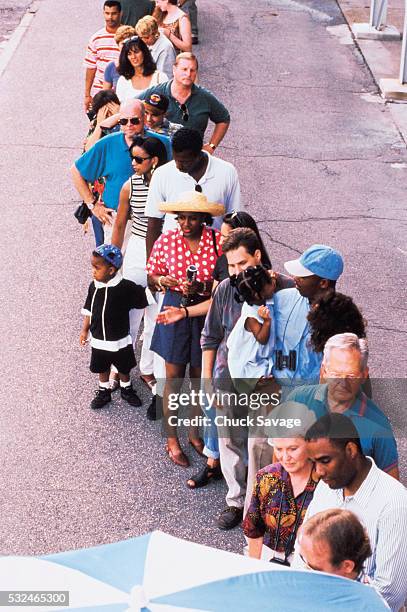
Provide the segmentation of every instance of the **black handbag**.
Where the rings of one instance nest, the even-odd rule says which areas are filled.
[[[74,212],[74,216],[82,226],[86,222],[88,218],[92,217],[92,213],[88,206],[83,202],[82,202]]]

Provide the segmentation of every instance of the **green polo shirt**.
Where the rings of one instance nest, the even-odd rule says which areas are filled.
[[[208,124],[209,120],[216,124],[230,121],[230,114],[226,108],[211,92],[204,88],[193,84],[190,96],[185,104],[188,112],[188,119],[184,118],[185,114],[181,109],[179,104],[171,93],[171,87],[173,80],[158,85],[145,90],[139,98],[145,99],[153,93],[159,93],[168,97],[170,101],[166,116],[171,122],[180,124],[185,127],[198,130],[203,137]]]

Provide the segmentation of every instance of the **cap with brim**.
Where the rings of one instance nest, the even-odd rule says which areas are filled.
[[[121,250],[117,246],[109,244],[103,244],[96,248],[93,252],[96,255],[103,258],[106,262],[118,269],[122,266],[123,260],[123,256]]]
[[[168,109],[169,104],[169,100],[167,96],[161,94],[155,93],[151,93],[144,101],[144,105],[160,111],[161,113],[165,113]]]
[[[205,214],[209,214],[215,217],[223,216],[225,213],[225,208],[222,204],[210,202],[204,194],[194,191],[190,192],[185,192],[180,195],[178,201],[174,202],[167,202],[159,204],[159,211],[167,213],[192,212],[196,212]]]
[[[299,259],[287,261],[284,265],[285,268],[290,275],[300,277],[305,277],[315,275],[325,279],[336,281],[341,275],[343,271],[344,265],[342,257],[339,252],[330,247],[325,245],[315,244],[310,247],[303,253]]]

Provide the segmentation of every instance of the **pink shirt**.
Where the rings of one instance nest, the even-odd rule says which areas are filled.
[[[197,281],[201,282],[212,281],[212,274],[217,258],[221,255],[220,236],[220,231],[209,229],[204,226],[198,249],[196,253],[191,253],[187,242],[184,238],[182,233],[179,229],[167,231],[160,236],[155,243],[150,255],[147,265],[147,273],[152,274],[165,276],[169,274],[180,281],[185,281],[187,267],[192,264],[196,265],[198,269],[197,276]],[[217,255],[214,247],[213,234],[214,231],[217,251]],[[173,290],[180,291],[176,286]]]
[[[105,26],[94,34],[89,41],[83,65],[86,68],[96,69],[96,72],[91,92],[92,96],[100,90],[102,89],[104,78],[104,72],[107,65],[110,61],[117,61],[119,57],[119,48],[114,38],[115,34],[107,32]]]

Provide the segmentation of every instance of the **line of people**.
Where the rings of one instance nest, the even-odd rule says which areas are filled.
[[[189,19],[174,1],[157,0],[155,9],[130,25],[123,25],[123,3],[107,0],[104,4],[105,27],[90,40],[85,63],[85,110],[92,115],[83,153],[71,168],[74,183],[92,220],[96,245],[91,259],[93,278],[83,310],[84,320],[79,342],[92,345],[90,370],[99,375],[99,388],[90,406],[99,410],[108,404],[119,386],[122,399],[137,408],[142,404],[129,375],[135,364],[134,347],[144,317],[139,377],[153,391],[147,419],[163,418],[167,437],[165,451],[176,466],[189,467],[189,460],[180,443],[176,425],[187,425],[190,448],[207,459],[201,469],[187,480],[187,486],[194,490],[224,477],[227,486],[226,507],[216,519],[219,529],[229,530],[243,523],[248,555],[287,565],[325,571],[373,585],[393,611],[401,609],[407,594],[407,493],[399,478],[397,446],[389,419],[373,401],[368,369],[368,349],[364,317],[351,298],[336,291],[345,266],[341,254],[329,245],[313,244],[296,259],[285,262],[285,273],[274,271],[255,219],[241,209],[239,176],[233,165],[213,155],[231,124],[228,109],[209,91],[196,83],[199,62],[191,51],[192,37]],[[186,420],[178,407],[188,366],[191,388],[190,397],[200,397],[199,403],[190,401]],[[213,124],[211,136],[203,141],[210,120]],[[201,439],[200,423],[206,425]]]

